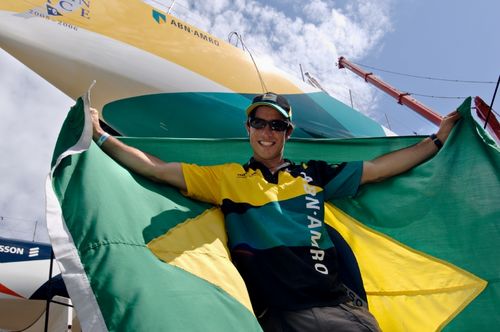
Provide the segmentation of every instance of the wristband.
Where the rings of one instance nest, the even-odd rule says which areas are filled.
[[[96,142],[96,143],[99,147],[103,145],[102,144],[111,136],[107,133],[103,133],[105,134],[102,134]]]
[[[428,137],[431,139],[438,149],[439,151],[443,146],[443,144],[436,135],[437,134],[432,134]]]

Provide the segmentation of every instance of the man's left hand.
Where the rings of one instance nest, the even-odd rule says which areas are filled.
[[[444,144],[456,123],[461,117],[461,115],[458,111],[454,111],[443,117],[436,135],[440,141]]]

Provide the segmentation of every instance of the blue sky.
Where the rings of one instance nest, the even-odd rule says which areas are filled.
[[[500,74],[500,40],[497,35],[500,30],[500,21],[497,16],[500,11],[500,2],[492,0],[466,1],[428,1],[404,0],[393,2],[391,19],[394,29],[385,35],[377,50],[374,51],[358,62],[379,68],[416,75],[438,77],[461,80],[496,81]],[[480,96],[490,104],[496,84],[475,84],[455,83],[416,79],[373,71],[374,72],[401,90],[427,95],[442,96]],[[414,130],[421,134],[426,134],[434,128],[417,115],[411,113],[406,108],[394,103],[393,100],[380,94],[381,98],[377,107],[379,116],[383,113],[387,113],[393,128],[400,134],[411,134]],[[440,114],[445,114],[457,107],[463,100],[417,97],[416,98]],[[500,109],[496,101],[496,109]]]
[[[495,0],[458,1],[408,0],[309,1],[287,0],[258,1],[242,0],[235,1],[219,0],[203,3],[195,1],[179,0],[173,13],[223,39],[234,29],[243,35],[246,43],[258,57],[270,59],[279,67],[295,75],[300,76],[299,64],[312,73],[330,93],[348,104],[350,89],[355,107],[385,125],[389,124],[393,131],[401,135],[430,134],[437,128],[346,70],[338,70],[335,65],[338,56],[343,55],[355,62],[387,70],[416,75],[462,80],[496,81],[500,72],[500,41],[497,35],[500,30],[500,2]],[[0,216],[8,217],[0,221],[0,234],[31,240],[48,241],[44,229],[44,182],[49,169],[50,158],[59,128],[72,101],[59,91],[0,49],[0,150],[2,157],[0,168]],[[401,90],[436,96],[481,96],[489,104],[495,84],[465,84],[416,79],[374,71],[373,72]],[[463,100],[416,97],[422,102],[443,115],[457,107]]]

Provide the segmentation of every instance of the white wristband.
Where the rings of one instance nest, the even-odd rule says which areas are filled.
[[[105,134],[102,134],[96,142],[96,143],[99,147],[103,145],[102,144],[111,136],[107,133],[103,133]]]

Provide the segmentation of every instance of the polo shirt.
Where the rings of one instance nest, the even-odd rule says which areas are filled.
[[[262,164],[252,158],[246,165],[231,163],[212,166],[201,166],[193,164],[181,164],[187,187],[187,196],[219,206],[224,214],[229,247],[232,260],[245,282],[256,314],[268,308],[283,310],[296,310],[319,306],[327,306],[339,304],[347,300],[344,288],[339,280],[337,254],[324,223],[324,202],[331,199],[355,195],[360,184],[363,162],[359,161],[333,164],[315,160],[296,164],[288,160],[283,167],[273,174]]]

